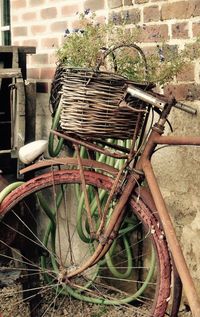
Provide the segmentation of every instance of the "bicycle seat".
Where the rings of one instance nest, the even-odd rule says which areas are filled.
[[[45,151],[47,148],[48,141],[46,140],[38,140],[29,143],[23,146],[19,149],[19,151],[18,155],[20,159],[24,164],[28,164],[32,163],[35,159],[45,152]]]

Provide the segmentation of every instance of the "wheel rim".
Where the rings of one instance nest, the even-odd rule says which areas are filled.
[[[119,232],[119,236],[104,259],[101,260],[98,264],[91,268],[80,277],[76,277],[68,281],[64,280],[67,273],[62,270],[70,270],[84,262],[87,256],[89,257],[96,243],[95,241],[86,241],[80,239],[80,231],[77,224],[80,220],[74,220],[74,229],[70,229],[72,237],[71,242],[73,245],[65,247],[68,251],[63,251],[61,246],[58,246],[59,235],[57,231],[63,231],[63,227],[58,229],[59,218],[49,211],[47,207],[42,206],[43,211],[39,212],[48,217],[45,223],[45,229],[41,228],[38,230],[42,233],[39,239],[32,235],[31,240],[36,240],[36,244],[40,246],[41,257],[41,261],[37,268],[40,267],[40,275],[43,275],[43,279],[56,294],[56,298],[62,297],[63,295],[72,296],[80,300],[97,304],[104,304],[117,305],[121,307],[126,303],[131,303],[125,308],[142,314],[137,316],[151,316],[148,312],[148,307],[155,305],[151,303],[157,299],[147,299],[148,293],[153,290],[155,298],[157,297],[157,289],[154,280],[154,264],[157,260],[155,254],[152,250],[153,244],[146,238],[152,236],[152,231],[150,225],[152,225],[152,218],[156,225],[156,222],[153,217],[147,221],[148,229],[143,228],[143,234],[140,238],[141,243],[146,252],[139,250],[140,246],[136,238],[138,231],[141,235],[141,221],[132,216],[132,212],[128,210],[126,221],[128,225],[123,224]],[[79,180],[78,172],[74,171],[54,172],[54,191],[63,187],[55,185],[58,181],[63,182],[67,179],[69,183]],[[87,182],[97,186],[99,178],[102,187],[109,190],[111,186],[111,182],[104,176],[98,176],[98,179],[94,178],[94,173],[88,172]],[[50,197],[49,191],[44,191],[37,196],[37,203],[39,200],[41,205],[41,198]],[[75,191],[74,187],[71,192],[69,188],[75,186],[67,184],[66,188],[67,194],[71,196]],[[140,258],[137,264],[136,257],[126,257],[131,252],[136,252]],[[144,261],[143,269],[139,268],[137,271],[138,278],[134,277],[136,266],[138,267],[141,262]],[[86,217],[82,232],[82,234],[84,229],[84,239],[88,233]],[[81,250],[81,256],[74,255],[75,248]],[[141,306],[145,301],[146,311],[142,312]],[[130,290],[125,292],[124,288],[128,283]],[[136,207],[136,203],[131,201],[132,208]],[[68,226],[65,218],[65,234]],[[96,218],[95,212],[92,219],[97,223]],[[130,270],[131,261],[134,262],[132,270]],[[64,219],[65,214],[60,214],[60,217]],[[71,262],[63,261],[68,257]],[[18,228],[13,230],[18,234]],[[132,246],[132,250],[130,251],[128,246]],[[155,271],[159,270],[159,263]],[[161,249],[166,252],[165,246]],[[157,236],[162,232],[158,231]],[[70,247],[74,252],[69,251]],[[86,251],[83,257],[84,248]],[[54,211],[58,208],[54,206]],[[140,217],[140,212],[136,210]],[[134,284],[134,287],[130,286],[130,284]],[[119,287],[120,280],[122,285]],[[131,302],[135,299],[135,303]],[[136,307],[132,306],[136,303]],[[151,304],[146,305],[147,302]],[[27,262],[27,260],[22,261]]]

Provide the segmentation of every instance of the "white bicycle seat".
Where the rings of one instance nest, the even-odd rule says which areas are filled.
[[[47,148],[48,141],[46,140],[36,140],[38,141],[34,141],[25,145],[20,148],[18,155],[21,161],[25,164],[29,164],[32,162],[43,153],[44,153]]]

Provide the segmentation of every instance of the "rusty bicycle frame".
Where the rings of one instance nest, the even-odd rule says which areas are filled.
[[[154,106],[162,109],[158,122],[154,125],[143,150],[134,168],[129,167],[127,175],[125,177],[126,181],[121,191],[118,201],[110,218],[109,223],[105,226],[105,218],[111,201],[116,190],[121,176],[125,168],[130,165],[134,155],[132,150],[127,154],[121,155],[121,158],[127,157],[127,162],[117,174],[115,169],[110,168],[106,168],[105,164],[94,163],[94,161],[81,159],[77,145],[83,145],[92,150],[101,152],[107,155],[107,150],[99,148],[91,143],[83,140],[78,140],[68,135],[55,131],[51,131],[56,135],[64,138],[74,143],[78,154],[78,164],[80,168],[83,190],[85,194],[86,203],[87,201],[86,185],[84,183],[84,166],[104,168],[108,171],[114,174],[116,178],[104,210],[104,214],[101,221],[100,226],[96,234],[96,238],[99,242],[95,252],[85,264],[71,272],[67,273],[66,279],[79,274],[89,267],[93,265],[105,255],[116,236],[117,232],[122,220],[125,210],[125,206],[131,194],[141,181],[145,178],[147,182],[159,217],[175,264],[184,288],[185,294],[192,312],[193,317],[200,317],[200,300],[184,257],[171,220],[170,215],[158,185],[151,163],[151,157],[157,145],[191,145],[200,146],[200,137],[168,136],[163,136],[164,127],[171,109],[175,105],[179,108],[188,112],[195,113],[195,111],[183,104],[177,104],[175,100],[167,100],[165,97],[161,98],[153,96],[130,86],[129,91],[132,95],[136,96]],[[22,170],[21,173],[40,167],[55,164],[64,164],[68,162],[73,165],[74,159],[63,159],[59,159],[50,160],[43,163],[37,163]],[[92,235],[93,234],[92,223],[90,216],[90,207],[87,206],[88,219]],[[118,154],[113,154],[113,157],[118,157]],[[147,201],[150,198],[146,197]]]
[[[156,145],[162,144],[173,145],[196,145],[200,146],[200,137],[190,137],[168,136],[162,136],[162,126],[157,125],[153,130],[148,141],[145,149],[138,163],[137,167],[143,171],[149,187],[159,216],[166,236],[170,251],[171,251],[175,264],[183,285],[185,293],[187,297],[192,313],[194,317],[200,316],[200,300],[198,295],[193,281],[188,268],[184,257],[178,240],[168,211],[160,190],[150,161],[152,152]]]

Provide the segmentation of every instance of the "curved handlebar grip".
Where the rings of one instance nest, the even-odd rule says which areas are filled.
[[[167,102],[167,99],[163,100],[164,99],[164,95],[162,99],[159,95],[157,97],[155,94],[153,95],[148,92],[146,92],[132,85],[128,85],[127,90],[128,93],[133,97],[135,97],[153,106],[162,110],[163,110]],[[177,102],[172,106],[174,107],[181,110],[191,114],[193,115],[197,115],[197,110],[188,105],[178,102]]]
[[[184,111],[193,115],[197,115],[197,109],[192,108],[192,107],[179,102],[177,102],[174,106],[174,107]]]

